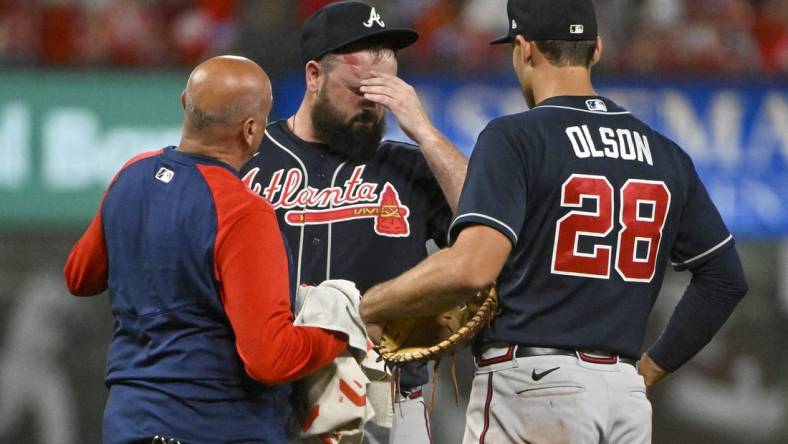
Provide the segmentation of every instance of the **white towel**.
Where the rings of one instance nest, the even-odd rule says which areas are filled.
[[[385,380],[385,367],[374,350],[359,313],[360,294],[352,282],[343,280],[328,280],[315,287],[301,286],[295,299],[297,314],[294,325],[311,326],[344,333],[348,336],[348,349],[327,366],[295,384],[297,421],[297,439],[290,442],[307,443],[327,443],[356,444],[362,441],[364,423],[370,420],[381,426],[390,427],[392,418],[390,392],[369,387],[381,386],[379,381]]]

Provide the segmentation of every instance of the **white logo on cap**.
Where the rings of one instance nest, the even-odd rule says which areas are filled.
[[[574,25],[570,25],[570,33],[573,34],[582,34],[584,31],[584,26],[581,24],[572,24]]]
[[[373,23],[377,23],[380,27],[385,27],[385,25],[381,18],[381,16],[377,13],[375,8],[373,6],[370,13],[370,15],[369,20],[363,23],[363,26],[370,28],[372,27]]]
[[[515,20],[512,20],[511,23],[511,28],[513,29],[517,29],[517,24]]]

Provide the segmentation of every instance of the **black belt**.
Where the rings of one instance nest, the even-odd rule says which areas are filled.
[[[507,353],[501,356],[484,359],[477,357],[477,365],[481,367],[510,360],[514,357],[521,358],[539,356],[548,356],[555,355],[576,357],[586,362],[598,364],[614,364],[620,362],[635,366],[638,362],[634,359],[623,357],[605,351],[587,350],[575,350],[556,348],[521,346],[510,345]]]

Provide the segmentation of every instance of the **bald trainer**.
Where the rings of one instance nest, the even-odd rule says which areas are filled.
[[[273,208],[267,203],[248,191],[238,177],[238,170],[260,144],[271,105],[271,87],[265,72],[251,60],[226,55],[205,61],[192,72],[181,100],[185,112],[181,144],[139,155],[126,163],[111,182],[92,223],[73,249],[64,268],[69,292],[83,297],[108,291],[115,325],[107,359],[106,384],[110,391],[104,414],[104,443],[285,443],[285,424],[290,413],[288,381],[302,377],[332,361],[346,346],[345,336],[316,328],[293,326],[288,277],[288,262]]]

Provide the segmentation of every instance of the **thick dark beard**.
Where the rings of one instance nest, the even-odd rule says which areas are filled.
[[[354,116],[349,122],[341,120],[340,113],[330,102],[322,89],[317,96],[311,111],[311,117],[315,135],[324,143],[328,145],[330,151],[337,154],[341,157],[356,161],[362,161],[369,160],[377,151],[385,131],[385,119],[381,118],[372,124],[354,124],[358,122],[368,122],[376,117],[373,113],[363,112]]]

